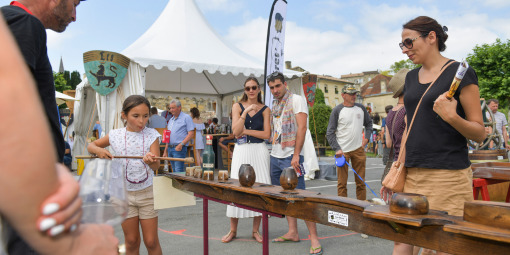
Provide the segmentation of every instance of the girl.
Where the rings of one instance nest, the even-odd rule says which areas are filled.
[[[110,159],[114,159],[114,157],[105,147],[111,146],[115,155],[139,156],[143,156],[143,160],[137,159],[116,159],[121,167],[118,171],[125,171],[125,181],[128,192],[127,196],[129,205],[128,214],[126,219],[122,224],[122,228],[124,233],[127,252],[125,254],[139,254],[140,240],[139,225],[141,225],[144,243],[147,249],[149,254],[154,255],[162,254],[157,232],[158,220],[158,214],[154,209],[153,186],[153,170],[159,169],[160,161],[154,159],[159,153],[159,140],[160,134],[154,129],[145,127],[149,117],[150,102],[144,97],[139,95],[132,95],[125,99],[121,115],[122,118],[125,122],[125,128],[112,130],[104,137],[89,144],[88,149],[89,153],[96,154],[99,158]]]
[[[198,109],[199,108],[193,107],[190,111],[192,119],[196,129],[195,145],[195,149],[197,150],[196,166],[201,166],[202,162],[202,157],[201,159],[202,151],[205,148],[203,140],[203,136],[202,132],[205,128],[204,122],[200,119],[200,113]]]
[[[242,98],[239,103],[233,105],[232,111],[233,121],[233,133],[238,139],[233,152],[231,177],[237,180],[239,167],[243,164],[251,164],[255,170],[256,176],[256,182],[271,184],[269,169],[269,165],[270,159],[268,150],[263,139],[268,139],[270,135],[270,109],[262,103],[260,84],[256,78],[250,77],[245,81],[244,87],[245,91]],[[227,243],[233,240],[236,236],[238,220],[240,218],[254,217],[252,235],[257,242],[262,243],[262,237],[259,232],[259,228],[262,214],[232,206],[227,206],[227,216],[231,217],[230,222],[230,231],[222,238],[222,242]]]
[[[484,141],[486,135],[483,123],[481,109],[478,103],[480,99],[477,76],[473,69],[469,68],[452,99],[448,100],[446,96],[459,64],[441,55],[446,47],[445,42],[448,38],[447,29],[430,17],[420,16],[404,24],[402,34],[402,41],[399,45],[402,50],[414,64],[421,64],[422,66],[411,71],[406,76],[404,88],[405,95],[404,104],[407,115],[407,129],[417,108],[417,104],[427,88],[432,85],[425,95],[416,115],[413,126],[409,132],[405,146],[406,153],[405,162],[407,169],[407,175],[403,192],[426,195],[429,202],[430,209],[447,211],[449,215],[462,216],[463,212],[464,202],[473,200],[472,189],[472,172],[469,159],[466,138],[478,142]],[[395,243],[393,254],[413,254],[413,246],[407,244]],[[383,186],[382,191],[383,197],[388,196],[388,191]],[[429,254],[426,250],[421,254]],[[445,254],[440,251],[436,254]]]

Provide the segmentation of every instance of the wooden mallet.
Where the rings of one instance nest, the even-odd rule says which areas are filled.
[[[161,157],[154,157],[154,159],[159,160],[177,161],[181,161],[187,163],[194,163],[194,158],[190,157],[185,158],[181,158]],[[93,159],[98,158],[97,156],[89,155],[79,155],[81,156],[76,156],[77,159]],[[143,156],[114,156],[114,158],[118,158],[137,159],[143,159]]]

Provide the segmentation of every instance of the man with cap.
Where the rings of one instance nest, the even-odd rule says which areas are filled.
[[[9,28],[32,75],[37,87],[38,93],[43,105],[45,113],[49,123],[55,148],[57,156],[57,162],[63,163],[65,151],[65,144],[63,135],[61,129],[59,115],[55,97],[55,89],[52,68],[47,53],[47,38],[46,29],[50,29],[56,32],[63,32],[70,23],[76,21],[76,8],[82,0],[20,0],[16,1],[12,1],[9,6],[1,7],[1,11]],[[7,244],[8,254],[35,254],[15,232],[8,233],[9,239]],[[68,205],[73,201],[63,201],[63,205]],[[76,188],[78,191],[78,184],[75,182]],[[34,169],[22,169],[29,171]]]
[[[368,138],[372,133],[372,121],[365,107],[361,104],[355,102],[358,91],[354,85],[350,84],[342,87],[342,96],[344,102],[336,106],[333,110],[330,117],[326,135],[328,141],[335,152],[335,157],[345,156],[346,162],[350,161],[352,166],[361,178],[365,179],[366,155],[363,148],[368,143]],[[347,190],[348,168],[347,164],[342,167],[337,167],[338,182],[337,187],[339,196],[347,197]],[[356,197],[360,200],[366,200],[366,187],[362,180],[355,176],[356,188]],[[362,138],[363,126],[365,129],[365,139]]]

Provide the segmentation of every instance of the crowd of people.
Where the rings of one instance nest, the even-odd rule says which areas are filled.
[[[79,186],[63,165],[67,149],[61,132],[54,94],[53,77],[46,50],[46,28],[62,33],[68,24],[76,20],[76,9],[81,0],[64,0],[57,2],[46,0],[18,0],[1,9],[6,22],[0,22],[0,47],[2,54],[0,61],[0,83],[13,86],[2,86],[0,114],[9,123],[18,122],[18,126],[2,125],[0,133],[10,135],[0,140],[1,148],[10,148],[0,153],[0,194],[10,194],[23,188],[29,196],[0,196],[0,254],[118,254],[116,238],[110,225],[80,224],[81,212],[81,201],[78,196]],[[476,73],[470,67],[451,101],[446,95],[459,63],[445,57],[440,53],[446,49],[447,30],[432,18],[420,16],[404,24],[401,37],[400,49],[420,68],[399,71],[389,85],[398,101],[397,105],[387,109],[386,125],[380,140],[389,150],[388,162],[397,159],[400,152],[405,149],[405,164],[408,169],[404,192],[427,195],[431,209],[441,210],[457,216],[462,215],[464,202],[473,200],[471,184],[472,178],[466,138],[478,142],[484,141],[486,134],[479,105],[471,103],[480,99]],[[191,140],[195,138],[195,149],[203,150],[202,132],[205,128],[197,108],[191,109],[191,116],[181,110],[181,102],[176,99],[167,104],[164,112],[160,116],[144,96],[132,95],[124,100],[121,114],[125,127],[110,131],[88,145],[88,151],[100,158],[116,160],[125,172],[129,206],[128,215],[122,226],[128,254],[138,254],[141,242],[140,228],[144,244],[150,254],[163,254],[158,235],[158,211],[154,209],[153,184],[154,171],[160,167],[160,134],[154,128],[166,128],[170,133],[170,141],[165,145],[164,154],[175,158],[184,158]],[[278,185],[283,168],[293,167],[299,177],[297,189],[306,189],[303,173],[303,146],[308,126],[308,108],[304,97],[290,92],[283,73],[275,72],[266,77],[270,90],[275,100],[270,110],[261,100],[261,86],[256,78],[250,77],[245,81],[243,98],[232,106],[232,138],[224,140],[235,142],[231,169],[238,169],[241,164],[251,164],[256,171],[257,182]],[[364,106],[355,102],[357,90],[353,85],[346,85],[342,90],[343,102],[333,109],[328,123],[327,138],[337,157],[344,156],[356,170],[356,199],[366,200],[366,187],[360,177],[364,179],[366,156],[364,148],[372,134],[372,120]],[[227,244],[236,238],[239,218],[253,218],[252,236],[258,242],[263,242],[259,230],[261,218],[259,213],[229,205],[225,215],[230,218],[230,229],[220,240]],[[300,242],[296,218],[287,217],[288,232],[272,240],[273,243]],[[310,254],[323,254],[315,223],[305,221],[310,237]],[[491,100],[488,104],[491,109],[506,149],[508,136],[504,127],[506,119],[497,112],[498,101]],[[338,196],[347,197],[348,168],[337,167],[338,181],[337,188]],[[395,242],[393,254],[413,254],[415,246]],[[16,114],[8,110],[8,105],[16,104],[20,94],[30,99],[31,105],[20,105]],[[31,139],[26,135],[35,124],[39,129],[40,139]],[[115,159],[113,155],[142,155],[144,160]],[[184,163],[171,161],[173,172],[183,172]],[[380,193],[386,199],[393,192],[382,186]],[[32,160],[16,160],[16,155],[30,156]],[[36,168],[40,171],[15,171],[20,168],[28,169]],[[265,146],[267,140],[271,145],[270,152]],[[217,126],[217,118],[208,128]],[[232,178],[237,178],[236,171],[232,171]],[[15,118],[19,113],[26,118]],[[399,146],[406,139],[405,147]]]

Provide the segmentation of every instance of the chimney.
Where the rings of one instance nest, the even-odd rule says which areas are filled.
[[[290,70],[292,68],[291,61],[285,61],[285,68]]]

